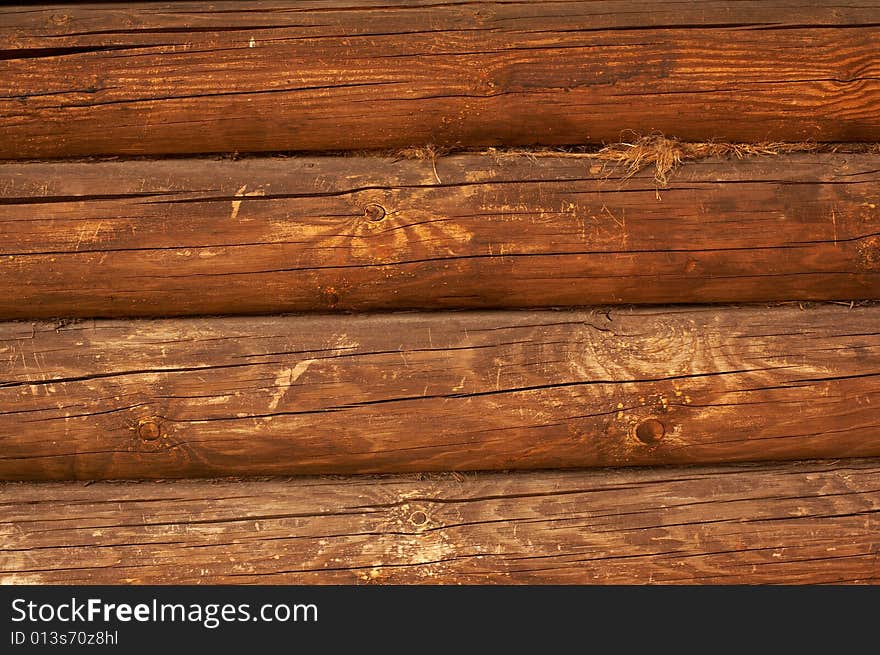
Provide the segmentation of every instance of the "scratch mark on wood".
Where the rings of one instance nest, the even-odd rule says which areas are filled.
[[[270,411],[274,411],[290,388],[308,369],[316,360],[312,359],[308,359],[300,362],[293,367],[282,371],[276,378],[274,382],[276,389],[273,393],[268,407]]]

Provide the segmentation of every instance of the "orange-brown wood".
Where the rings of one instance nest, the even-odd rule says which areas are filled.
[[[880,29],[877,3],[791,3],[780,0],[666,3],[659,0],[539,2],[319,0],[303,2],[182,2],[73,4],[0,8],[0,159],[96,155],[393,148],[431,142],[445,145],[558,144],[619,141],[625,130],[658,131],[687,140],[761,141],[765,140],[880,141]]]
[[[71,163],[13,163],[0,166],[0,318],[268,313],[303,311],[533,307],[619,303],[677,303],[880,298],[880,153],[815,153],[694,161],[674,172],[667,187],[659,188],[650,169],[627,179],[626,171],[586,156],[466,154],[421,161],[373,157],[277,158],[234,161],[184,160]]]
[[[0,479],[138,478],[311,473],[352,473],[698,463],[823,457],[880,456],[880,305],[850,308],[836,305],[802,309],[795,304],[780,307],[615,309],[590,312],[521,312],[103,321],[63,324],[21,322],[0,324],[0,356],[6,363],[0,388]]]
[[[877,460],[766,465],[403,477],[137,483],[14,483],[0,484],[0,584],[223,584],[542,583],[581,584],[880,583],[876,538],[880,525],[880,465]]]

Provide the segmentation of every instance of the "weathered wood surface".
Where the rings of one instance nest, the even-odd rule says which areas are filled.
[[[418,308],[541,307],[615,303],[722,302],[880,298],[880,154],[822,153],[691,161],[674,173],[668,188],[658,190],[650,169],[626,180],[624,171],[583,156],[504,156],[496,154],[447,156],[434,162],[365,157],[247,159],[239,161],[184,160],[83,163],[28,163],[0,165],[0,316],[8,318],[214,314]]]
[[[880,306],[799,308],[795,305],[771,308],[619,309],[598,312],[523,312],[99,321],[62,325],[24,322],[0,324],[0,356],[5,362],[0,392],[0,479],[78,479],[329,473],[356,473],[662,464],[880,455]]]
[[[659,131],[685,139],[880,141],[880,23],[880,5],[874,0],[855,5],[831,1],[794,4],[780,0],[682,2],[503,2],[320,0],[308,2],[183,2],[5,7],[0,13],[0,159],[93,155],[390,148],[430,142],[449,145],[552,144],[619,141],[622,130]]]
[[[413,477],[117,483],[7,483],[0,486],[0,584],[414,583],[880,583],[880,466],[875,459],[713,468],[672,468]]]

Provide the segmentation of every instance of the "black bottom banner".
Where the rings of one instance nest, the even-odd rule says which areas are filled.
[[[708,648],[759,643],[766,646],[769,635],[779,636],[788,647],[803,639],[815,647],[823,635],[848,642],[870,626],[879,595],[876,587],[529,587],[477,586],[459,587],[331,586],[55,587],[0,587],[5,622],[0,653],[63,652],[69,649],[137,653],[194,646],[209,653],[316,650],[350,647],[389,652],[442,649],[471,653],[480,644],[519,651],[532,648],[605,647],[607,638],[628,652],[635,646],[672,647],[697,642]]]

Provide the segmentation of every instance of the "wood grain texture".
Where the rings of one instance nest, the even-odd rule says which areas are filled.
[[[204,584],[563,583],[724,583],[877,583],[880,579],[880,467],[876,460],[773,465],[436,476],[421,479],[401,477],[243,481],[202,481],[76,484],[70,483],[7,483],[0,486],[0,584]]]
[[[688,463],[880,455],[880,307],[819,306],[801,311],[796,305],[772,308],[618,309],[596,312],[527,312],[404,314],[378,316],[184,319],[157,321],[88,321],[74,324],[8,323],[0,325],[0,356],[5,362],[0,392],[0,479],[86,479],[539,468]]]
[[[649,170],[627,179],[625,173],[584,156],[515,156],[494,154],[460,154],[431,162],[362,157],[244,159],[240,161],[187,160],[0,164],[0,316],[8,318],[273,313],[307,311],[574,306],[613,303],[677,303],[880,298],[880,154],[807,154],[689,162],[659,191]]]
[[[793,3],[780,0],[682,2],[640,1],[475,2],[396,0],[318,0],[307,2],[191,2],[72,5],[0,8],[0,158],[35,158],[92,155],[391,148],[431,142],[448,145],[551,144],[619,141],[623,130],[658,131],[687,140],[761,141],[765,140],[880,141],[880,4],[873,0],[856,5],[837,2]]]

